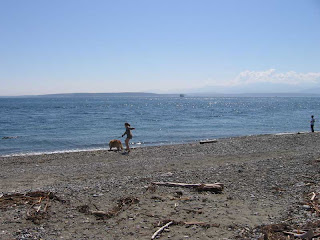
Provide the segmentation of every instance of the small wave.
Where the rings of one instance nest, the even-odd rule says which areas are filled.
[[[20,137],[18,136],[5,136],[1,138],[4,140],[7,139],[15,139]]]
[[[21,153],[15,153],[0,155],[0,157],[11,157],[32,156],[44,155],[59,154],[68,153],[87,152],[96,151],[109,150],[109,147],[91,147],[89,148],[84,148],[74,149],[64,150],[44,151],[25,152]],[[181,141],[177,142],[167,141],[163,141],[159,142],[136,142],[130,143],[134,148],[138,148],[148,146],[158,146],[167,145],[178,144],[194,142],[195,141]]]
[[[142,147],[147,146],[159,146],[168,145],[181,144],[197,142],[201,140],[201,139],[181,139],[178,141],[169,141],[171,140],[163,141],[151,141],[135,142],[129,143],[132,145],[137,147],[140,146]]]
[[[22,153],[16,153],[4,155],[1,155],[1,157],[9,157],[26,156],[45,155],[57,154],[66,153],[71,153],[84,152],[99,151],[103,150],[107,150],[110,148],[89,148],[87,149],[77,149],[65,150],[47,151],[32,152]]]
[[[275,133],[274,135],[278,136],[285,135],[290,135],[299,134],[308,133],[306,132],[283,132],[281,133]]]

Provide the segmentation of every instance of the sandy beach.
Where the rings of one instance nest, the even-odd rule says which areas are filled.
[[[164,146],[135,148],[129,154],[113,151],[101,151],[10,157],[0,157],[1,166],[0,177],[0,239],[108,239],[112,240],[129,239],[150,239],[155,232],[167,223],[173,223],[155,238],[157,239],[282,239],[289,239],[283,231],[292,232],[297,229],[317,231],[319,182],[320,178],[320,133],[287,134],[250,136],[220,139],[212,143],[202,144],[198,143]],[[151,183],[160,181],[165,182],[190,183],[221,183],[225,186],[221,193],[214,193],[190,188],[158,186]],[[271,232],[273,226],[280,226],[280,230]]]

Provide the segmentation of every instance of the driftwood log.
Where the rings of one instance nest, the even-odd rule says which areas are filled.
[[[297,238],[310,240],[315,237],[315,235],[312,229],[308,230],[307,232],[299,233],[291,232],[283,231],[283,233],[293,236]]]
[[[200,144],[211,143],[215,143],[218,141],[215,139],[211,139],[213,140],[206,140],[200,141]]]
[[[179,187],[194,188],[199,191],[209,191],[217,193],[221,193],[223,190],[224,186],[222,183],[206,184],[200,184],[202,183],[196,184],[181,183],[169,182],[152,182],[152,184],[161,186],[174,187]]]

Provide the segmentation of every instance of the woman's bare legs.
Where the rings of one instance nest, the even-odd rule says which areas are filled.
[[[126,150],[129,152],[130,152],[129,141],[131,139],[127,138],[126,138],[125,142],[126,146]]]

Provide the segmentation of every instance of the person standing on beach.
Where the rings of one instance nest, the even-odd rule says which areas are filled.
[[[124,125],[125,125],[126,130],[124,134],[123,133],[122,137],[125,135],[127,135],[127,137],[125,141],[126,147],[126,149],[129,153],[130,151],[129,142],[131,138],[132,140],[133,134],[132,136],[131,130],[133,130],[136,128],[131,128],[129,123],[126,122]]]
[[[312,114],[310,124],[311,128],[311,132],[314,132],[314,124],[315,120],[313,115]]]

